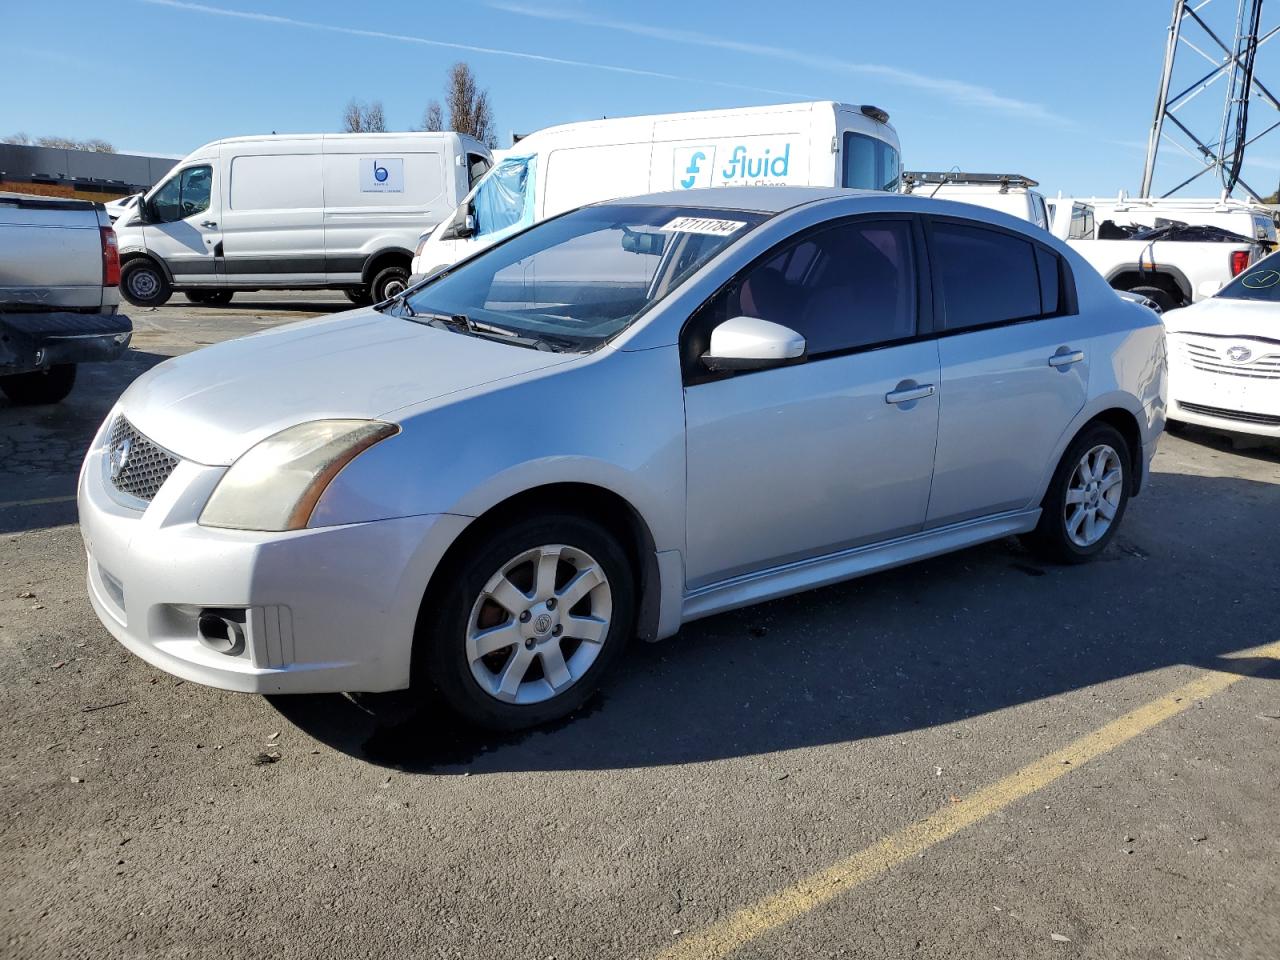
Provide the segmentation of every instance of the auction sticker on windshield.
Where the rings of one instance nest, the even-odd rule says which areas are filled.
[[[716,236],[730,236],[745,226],[745,222],[714,218],[681,216],[658,228],[660,231],[702,234]]]

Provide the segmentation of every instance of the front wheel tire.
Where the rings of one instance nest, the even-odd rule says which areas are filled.
[[[581,707],[622,652],[634,628],[635,592],[633,572],[624,549],[610,532],[585,518],[565,515],[531,519],[495,530],[447,572],[448,585],[433,592],[420,617],[416,649],[420,680],[430,684],[453,710],[469,722],[492,730],[513,731],[561,719]]]
[[[1054,474],[1043,502],[1040,520],[1035,530],[1025,538],[1029,546],[1042,556],[1064,563],[1085,563],[1103,551],[1114,536],[1124,515],[1132,489],[1132,458],[1128,443],[1119,431],[1106,423],[1095,423],[1082,431],[1068,447]]]
[[[130,261],[124,265],[121,272],[120,287],[121,293],[128,302],[136,306],[151,307],[159,307],[168,301],[172,294],[172,287],[162,269],[155,263],[145,258]]]
[[[370,285],[370,293],[373,303],[381,302],[402,293],[408,286],[409,272],[407,268],[400,266],[389,266],[379,271],[373,279]]]

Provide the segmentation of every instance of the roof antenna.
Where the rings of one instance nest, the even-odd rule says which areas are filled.
[[[948,181],[948,175],[953,173],[958,174],[961,172],[958,165],[953,165],[953,167],[949,169],[929,196],[929,199],[934,198],[943,185],[945,185]]]

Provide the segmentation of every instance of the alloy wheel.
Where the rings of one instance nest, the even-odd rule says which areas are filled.
[[[484,586],[469,615],[466,639],[466,656],[473,678],[487,694],[505,703],[538,704],[560,695],[580,680],[597,660],[608,635],[612,611],[612,591],[603,567],[585,551],[562,544],[549,544],[524,551],[501,566]]]
[[[1063,503],[1063,517],[1068,538],[1078,547],[1087,548],[1097,543],[1107,534],[1118,512],[1123,494],[1124,473],[1120,456],[1114,448],[1107,444],[1099,444],[1086,452],[1072,471]]]

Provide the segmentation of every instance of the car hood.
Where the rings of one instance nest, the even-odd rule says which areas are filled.
[[[572,360],[574,356],[510,345],[434,328],[372,310],[359,310],[282,327],[215,345],[164,362],[135,381],[121,399],[120,410],[145,436],[183,458],[210,465],[229,464],[256,442],[296,423],[329,418],[379,418],[395,421],[398,410],[451,394],[518,376]]]
[[[1167,333],[1198,333],[1220,336],[1252,337],[1280,341],[1280,308],[1274,303],[1213,297],[1185,308],[1166,312],[1162,317]]]

